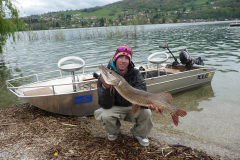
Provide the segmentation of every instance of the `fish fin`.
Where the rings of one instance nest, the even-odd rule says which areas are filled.
[[[110,86],[110,94],[112,97],[112,86]]]
[[[111,85],[110,88],[110,93],[111,97],[113,92],[113,95],[115,93],[115,89],[113,85]]]
[[[113,85],[113,94],[115,94],[115,87]]]
[[[159,93],[158,95],[164,98],[165,100],[166,98],[167,103],[172,104],[173,100],[172,95],[169,93]]]
[[[163,109],[159,109],[159,114],[160,112],[161,116],[163,116],[162,112],[163,114]]]
[[[139,105],[135,104],[134,105],[133,103],[131,112],[134,114],[136,114],[140,107]]]
[[[172,115],[172,118],[175,125],[177,127],[179,120],[178,116],[184,117],[183,116],[187,115],[188,114],[184,111],[180,109],[178,109],[176,113]]]

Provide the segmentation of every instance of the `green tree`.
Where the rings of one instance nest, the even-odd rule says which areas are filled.
[[[186,10],[186,7],[183,8],[183,14]]]
[[[56,23],[56,27],[60,27],[58,20]]]
[[[195,6],[193,4],[191,10],[194,11],[195,11]]]
[[[180,19],[181,17],[181,12],[179,11],[177,11],[177,19]]]
[[[177,18],[175,16],[173,19],[173,23],[177,23]]]
[[[17,3],[13,0],[0,0],[0,55],[3,51],[3,48],[6,43],[7,39],[12,36],[14,43],[16,38],[16,37],[14,33],[19,30],[23,30],[24,26],[22,21],[19,17],[19,11],[15,6],[13,3],[13,2]]]
[[[100,20],[100,26],[104,26],[104,19],[102,17]]]
[[[162,20],[162,23],[166,23],[166,19],[164,17]]]

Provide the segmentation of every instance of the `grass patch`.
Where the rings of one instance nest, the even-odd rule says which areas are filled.
[[[198,5],[207,4],[205,3],[209,0],[198,0],[197,1],[196,0],[194,4],[196,5]]]

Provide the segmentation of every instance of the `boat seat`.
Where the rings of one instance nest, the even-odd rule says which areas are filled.
[[[49,95],[54,94],[52,89],[51,89],[48,87],[43,87],[45,88],[41,88],[28,91],[23,92],[23,93],[25,96],[29,96],[44,95]],[[55,93],[56,95],[56,92]]]

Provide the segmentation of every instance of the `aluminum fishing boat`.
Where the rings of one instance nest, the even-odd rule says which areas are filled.
[[[99,74],[98,67],[100,65],[86,66],[84,60],[78,57],[69,56],[71,57],[66,57],[59,60],[58,65],[59,70],[37,74],[27,76],[13,79],[6,81],[7,88],[14,94],[23,100],[37,107],[50,112],[66,115],[83,116],[93,115],[93,112],[100,107],[98,103],[97,84],[97,75]],[[181,62],[187,65],[180,65],[174,56],[175,61],[171,64],[167,64],[168,54],[163,52],[157,52],[150,55],[148,58],[149,63],[138,66],[135,68],[139,69],[147,84],[147,91],[153,93],[167,92],[174,93],[196,87],[206,83],[210,83],[214,75],[216,69],[199,65],[193,65],[195,60],[191,59],[189,55],[184,55],[186,59],[182,58]],[[15,82],[24,79],[30,79],[34,82],[25,85],[15,86]],[[94,72],[84,72],[89,68],[93,68]],[[45,76],[49,77],[46,81],[40,78]],[[55,73],[59,73],[58,77],[51,77]],[[167,48],[171,54],[172,54],[167,45],[166,45],[161,48]],[[65,76],[62,74],[67,72],[72,74]]]

